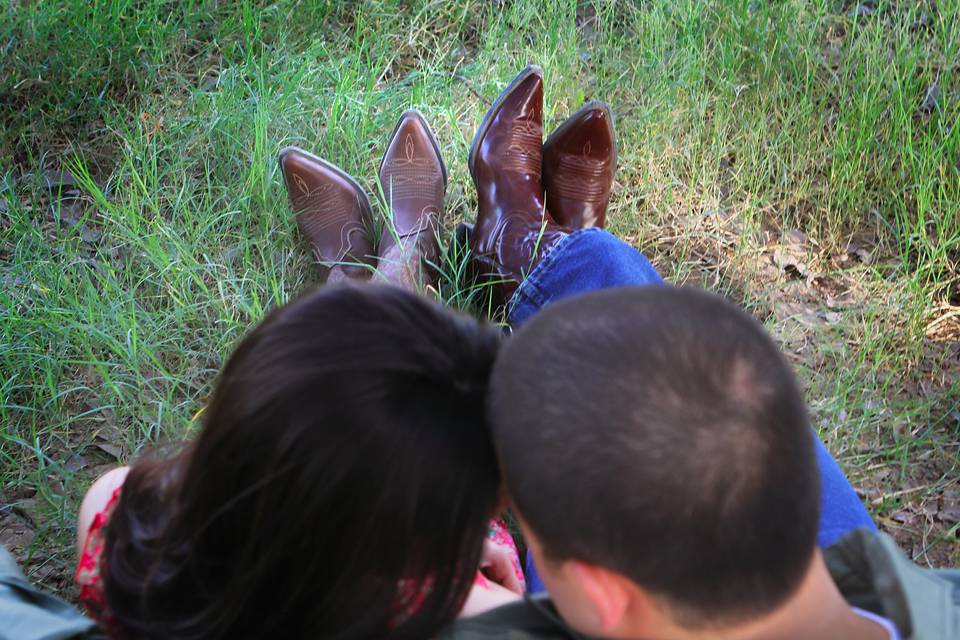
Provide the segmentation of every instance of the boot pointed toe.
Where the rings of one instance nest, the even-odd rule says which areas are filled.
[[[371,222],[371,209],[365,192],[351,176],[335,165],[296,147],[286,147],[277,154],[291,208],[296,217],[296,222],[299,232],[309,243],[316,258],[328,272],[336,268],[345,277],[353,279],[368,279],[373,270],[374,252],[368,234]]]
[[[543,179],[547,208],[559,223],[572,228],[604,227],[607,209],[617,164],[617,153],[612,113],[605,103],[594,101],[585,105],[573,114],[552,133],[544,144],[543,157]]]

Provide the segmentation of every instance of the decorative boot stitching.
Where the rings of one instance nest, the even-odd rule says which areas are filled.
[[[503,170],[540,175],[542,155],[542,124],[539,119],[529,116],[514,119],[509,132],[506,157],[503,164]]]
[[[609,172],[610,161],[606,159],[598,159],[589,157],[589,141],[585,146],[582,155],[565,154],[561,155],[555,175],[563,174],[563,180],[555,180],[553,186],[556,193],[562,197],[580,201],[594,203],[603,201],[607,196],[610,185]]]

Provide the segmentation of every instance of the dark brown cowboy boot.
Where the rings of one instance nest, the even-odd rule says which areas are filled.
[[[558,223],[572,228],[605,227],[606,212],[617,164],[617,153],[612,114],[607,104],[592,100],[575,112],[550,135],[543,147],[543,176],[547,209]]]
[[[316,258],[328,272],[328,281],[333,282],[345,279],[366,280],[372,275],[375,261],[373,248],[368,236],[371,220],[371,209],[366,193],[352,177],[331,163],[295,147],[286,147],[279,152],[279,160],[290,202],[300,232],[309,242]]]
[[[427,122],[419,111],[409,110],[403,113],[392,135],[379,169],[379,178],[383,196],[391,212],[380,238],[378,276],[411,289],[431,282],[439,254],[437,227],[441,215],[447,179],[447,174],[437,142]]]
[[[497,99],[488,111],[475,136],[469,156],[469,167],[478,195],[477,223],[469,237],[474,269],[480,279],[495,283],[495,290],[501,302],[506,302],[531,270],[570,231],[557,225],[544,208],[543,186],[541,181],[543,76],[540,68],[531,66],[519,74]]]

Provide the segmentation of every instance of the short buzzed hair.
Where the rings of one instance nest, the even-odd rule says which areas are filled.
[[[488,409],[507,487],[521,516],[537,536],[548,559],[575,559],[615,570],[661,599],[681,626],[706,627],[734,624],[773,610],[797,589],[812,559],[818,525],[820,487],[813,438],[802,396],[786,361],[758,322],[720,297],[690,289],[647,287],[610,289],[559,302],[542,311],[507,341],[493,370]]]

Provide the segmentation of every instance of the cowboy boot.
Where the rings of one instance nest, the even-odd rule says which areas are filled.
[[[286,147],[279,152],[279,161],[291,207],[296,216],[296,222],[301,235],[307,239],[317,260],[327,271],[327,281],[332,283],[346,279],[355,280],[367,280],[372,275],[375,262],[373,248],[367,234],[372,218],[371,209],[366,193],[352,177],[331,163],[295,147]]]
[[[573,228],[604,227],[607,207],[617,164],[617,154],[612,114],[607,104],[592,100],[575,112],[549,136],[543,147],[543,179],[546,195],[546,208],[557,222]]]
[[[479,279],[493,283],[500,302],[507,302],[524,278],[538,263],[570,230],[557,225],[545,209],[541,178],[543,77],[541,68],[531,66],[521,72],[501,94],[487,112],[474,138],[469,157],[469,167],[478,195],[478,211],[476,224],[469,238],[474,270]]]
[[[415,290],[432,283],[439,254],[438,227],[448,175],[436,139],[422,114],[416,110],[408,110],[403,113],[391,137],[379,169],[379,178],[382,192],[391,212],[381,236],[379,250],[378,277]]]

